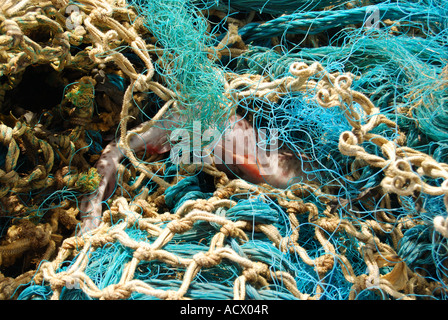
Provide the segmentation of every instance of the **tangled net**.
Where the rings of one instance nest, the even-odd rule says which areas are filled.
[[[447,286],[448,182],[446,110],[448,89],[448,12],[443,1],[319,1],[269,1],[243,0],[223,3],[179,0],[91,0],[0,1],[0,167],[0,272],[0,299],[376,299],[445,299]],[[168,155],[133,151],[129,146],[130,138],[158,124],[159,111],[180,116],[174,126],[195,133],[194,121],[200,121],[202,132],[211,127],[225,130],[228,118],[238,112],[259,129],[277,129],[282,150],[288,150],[304,164],[304,175],[282,190],[265,183],[254,184],[218,170],[213,163],[178,164]],[[97,229],[79,235],[80,205],[97,190],[101,177],[94,166],[107,142],[117,138],[124,157],[118,167],[115,190],[103,203],[102,222]],[[271,141],[268,136],[257,143],[266,147]],[[146,121],[146,125],[132,131],[133,126]]]

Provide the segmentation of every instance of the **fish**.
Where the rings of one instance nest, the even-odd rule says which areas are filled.
[[[95,229],[100,225],[102,214],[102,203],[112,195],[116,186],[116,175],[119,164],[124,157],[124,152],[119,147],[117,141],[111,141],[103,150],[95,165],[97,172],[101,177],[99,185],[96,191],[81,198],[78,208],[81,215],[81,226],[79,234]],[[170,150],[170,145],[168,140],[169,130],[173,124],[166,119],[160,121],[157,126],[152,126],[146,132],[132,135],[129,141],[129,148],[135,152],[145,151],[149,154],[163,154]],[[130,131],[131,133],[139,130],[143,126],[148,122],[144,122]]]
[[[232,115],[229,119],[231,126],[224,132],[223,137],[214,149],[215,160],[215,164],[218,169],[233,177],[242,179],[255,184],[266,183],[276,188],[284,189],[296,183],[315,179],[315,177],[312,173],[312,162],[309,157],[302,153],[296,153],[286,148],[277,148],[278,140],[274,144],[274,149],[267,148],[266,144],[259,141],[265,137],[260,136],[246,118],[244,118],[239,115]],[[277,139],[279,138],[275,136],[271,138],[271,143]],[[216,163],[216,158],[221,159],[220,163]]]
[[[246,118],[239,115],[232,115],[229,119],[229,125],[223,132],[213,151],[214,162],[218,169],[235,178],[239,178],[255,184],[266,183],[276,188],[284,189],[298,182],[312,178],[310,161],[308,157],[302,154],[298,155],[290,150],[282,149],[269,150],[269,154],[260,144],[260,136]],[[104,149],[95,166],[98,173],[102,176],[98,189],[93,193],[82,199],[79,208],[81,215],[81,223],[80,234],[97,228],[101,222],[102,214],[102,203],[112,195],[116,186],[115,176],[120,162],[125,156],[116,141],[112,141]],[[145,132],[131,136],[129,143],[129,147],[136,152],[145,150],[149,154],[163,154],[171,150],[170,134],[180,120],[174,113],[156,122],[158,126],[152,126]],[[148,123],[144,122],[129,132],[136,132]]]

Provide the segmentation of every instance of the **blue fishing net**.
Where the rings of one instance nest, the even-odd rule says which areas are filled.
[[[447,162],[447,137],[446,112],[448,92],[447,50],[448,11],[443,1],[357,1],[241,1],[132,0],[127,3],[142,20],[149,52],[154,61],[156,78],[174,93],[182,119],[177,125],[193,133],[195,121],[200,121],[202,130],[212,127],[224,128],[228,117],[236,112],[247,119],[257,129],[276,130],[280,147],[307,165],[298,182],[283,190],[232,179],[239,176],[225,176],[201,164],[193,168],[177,164],[169,157],[148,161],[141,157],[141,163],[154,166],[156,174],[170,186],[161,188],[146,175],[123,160],[124,169],[117,182],[116,191],[107,204],[103,219],[110,229],[104,233],[104,240],[86,236],[68,245],[76,248],[54,267],[55,273],[44,277],[37,271],[35,279],[18,290],[18,299],[48,299],[55,297],[69,300],[107,298],[144,300],[170,298],[170,294],[182,292],[181,298],[225,300],[244,292],[244,298],[252,300],[313,298],[327,300],[410,298],[445,299],[447,240],[434,230],[433,221],[436,216],[446,216],[444,196],[416,191],[408,196],[383,191],[389,163],[381,167],[341,152],[341,136],[346,132],[356,132],[342,105],[325,108],[316,100],[323,74],[318,72],[307,80],[312,86],[297,92],[284,92],[272,101],[255,93],[236,99],[243,86],[227,91],[225,80],[246,76],[273,81],[293,76],[290,67],[293,62],[319,63],[326,72],[336,75],[347,73],[353,77],[351,89],[364,94],[388,121],[369,130],[372,138],[358,143],[367,154],[383,159],[384,151],[375,138],[424,153],[440,163]],[[228,52],[219,56],[214,47],[225,39],[231,20],[236,18],[238,41],[221,52]],[[150,119],[150,107],[160,108],[166,101],[148,92],[148,108],[139,106],[141,121]],[[86,140],[92,155],[101,150],[101,134],[89,130]],[[89,281],[64,284],[62,279],[77,278],[71,272],[78,269]],[[115,75],[109,79],[120,92],[125,90],[124,79]],[[424,182],[439,188],[444,179],[425,178]],[[361,115],[364,107],[354,102],[351,107]],[[224,256],[201,259],[216,252],[226,252]],[[86,250],[85,243],[91,245],[86,259],[79,251]],[[163,246],[153,252],[149,248],[163,242]],[[407,286],[411,277],[415,286]],[[269,144],[269,137],[259,143]],[[133,262],[132,278],[128,273]]]

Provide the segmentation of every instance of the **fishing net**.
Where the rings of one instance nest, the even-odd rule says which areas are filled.
[[[2,0],[0,10],[0,299],[135,299],[229,299],[274,300],[312,299],[329,300],[384,299],[445,299],[447,287],[448,183],[446,107],[448,103],[448,10],[443,0],[355,1],[289,1],[85,0],[18,1]],[[207,151],[212,144],[194,140],[214,128],[222,133],[230,128],[236,115],[267,134],[258,137],[256,148],[266,150],[273,145],[302,172],[279,187],[263,176],[256,183],[244,178],[237,166],[220,167]],[[105,178],[97,162],[108,144],[115,141],[121,157],[113,173],[115,184],[100,202],[102,214],[98,228],[79,232],[85,204],[95,198]],[[131,148],[132,144],[153,128],[188,133],[193,151],[180,164],[173,153]],[[179,141],[168,137],[164,143],[174,151]]]

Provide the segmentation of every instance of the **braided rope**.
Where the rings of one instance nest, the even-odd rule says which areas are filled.
[[[201,271],[215,268],[230,262],[239,266],[239,272],[232,278],[234,299],[245,299],[248,295],[246,284],[267,288],[279,282],[297,299],[318,299],[324,294],[327,284],[326,274],[339,266],[345,280],[351,285],[349,299],[355,299],[360,291],[378,289],[397,299],[412,299],[419,294],[431,295],[436,288],[443,288],[442,284],[427,280],[410,270],[396,254],[398,240],[402,238],[401,229],[408,221],[398,221],[395,229],[383,222],[391,218],[384,214],[383,220],[365,219],[354,222],[348,217],[340,215],[332,202],[335,197],[312,185],[297,185],[289,190],[278,190],[266,185],[253,185],[238,179],[231,180],[212,165],[204,165],[202,171],[214,178],[216,190],[211,198],[184,201],[174,213],[158,211],[166,209],[162,191],[180,181],[179,176],[170,184],[156,175],[156,164],[141,164],[128,145],[132,134],[145,132],[168,110],[179,108],[177,94],[154,79],[154,67],[148,48],[155,51],[160,49],[146,43],[139,34],[142,23],[137,17],[133,23],[118,21],[117,16],[127,14],[135,18],[135,12],[122,1],[80,0],[81,12],[72,16],[84,23],[73,30],[62,28],[67,1],[53,0],[51,10],[38,9],[22,12],[31,1],[14,2],[2,1],[0,54],[9,58],[0,68],[0,75],[9,77],[11,84],[28,67],[36,63],[50,63],[57,72],[68,66],[90,70],[95,66],[114,63],[130,83],[125,91],[120,113],[120,146],[133,168],[129,171],[123,164],[118,170],[123,177],[141,177],[126,191],[145,190],[131,200],[115,195],[109,209],[104,212],[100,227],[90,233],[64,240],[55,259],[42,263],[34,278],[35,283],[50,284],[53,300],[61,297],[63,288],[76,283],[86,295],[100,299],[126,299],[137,293],[163,299],[188,299],[191,288]],[[275,80],[261,76],[224,73],[224,94],[228,99],[229,113],[239,102],[260,99],[275,102],[291,92],[316,92],[310,98],[325,108],[340,108],[353,129],[341,134],[339,144],[340,153],[354,158],[355,163],[383,169],[381,195],[397,194],[405,196],[420,192],[432,195],[447,195],[448,166],[423,153],[401,145],[399,140],[392,141],[371,132],[381,124],[398,131],[397,124],[381,115],[379,109],[364,95],[351,89],[352,74],[330,74],[319,63],[307,64],[295,61],[290,67],[288,76]],[[81,122],[68,136],[53,137],[50,142],[37,138],[35,131],[18,121],[14,128],[0,124],[0,141],[8,150],[4,171],[0,171],[1,198],[11,190],[20,191],[46,187],[58,181],[64,186],[73,187],[82,183],[81,173],[68,165],[60,169],[60,176],[52,179],[49,174],[55,165],[54,146],[62,146],[61,156],[72,159],[76,151],[74,140],[79,139],[91,115],[93,93],[78,97],[74,88],[73,95],[65,98],[88,109],[79,108]],[[266,28],[278,36],[286,30],[300,32],[310,25],[310,19],[323,28],[361,21],[365,18],[366,8],[358,8],[350,12],[350,19],[339,11],[313,13],[296,20],[289,16],[280,17],[257,27],[229,21],[229,32],[217,46],[206,51],[219,57],[225,50],[225,45],[235,45],[237,55],[245,50],[244,33],[255,38],[272,36]],[[301,291],[294,275],[282,270],[276,270],[266,262],[251,259],[226,243],[230,238],[238,243],[251,243],[254,232],[261,235],[283,254],[295,255],[316,274],[319,281],[313,295]],[[22,225],[27,235],[17,242],[0,246],[1,263],[11,263],[25,251],[46,248],[45,258],[54,252],[58,238],[54,233],[59,223],[72,226],[76,225],[77,210],[67,206],[54,211],[51,222],[33,227]],[[86,272],[91,254],[108,244],[118,243],[130,251],[133,257],[124,267],[119,281],[102,288]],[[234,195],[275,199],[286,215],[290,234],[284,235],[274,223],[255,222],[223,215],[223,211],[237,213],[242,207]],[[182,268],[181,283],[178,289],[163,290],[136,278],[138,266],[147,262],[163,263],[173,268]],[[127,129],[134,108],[134,93],[153,92],[166,104],[152,120],[135,132]],[[187,257],[171,252],[166,248],[177,241],[176,237],[195,230],[203,222],[216,228],[206,247]],[[368,269],[360,275],[342,250],[331,242],[335,235],[349,235],[359,243],[357,250]],[[15,170],[20,152],[18,140],[25,140],[40,155],[39,164],[30,172],[20,178]],[[55,35],[49,44],[40,44],[30,38],[27,33],[43,25]],[[304,231],[310,232],[321,248],[316,257],[307,250],[300,237]],[[141,73],[120,50],[120,45],[126,45],[143,63],[145,71]],[[81,54],[71,57],[70,46],[90,41],[93,45]],[[434,220],[436,230],[448,237],[448,223],[440,217]],[[152,195],[143,186],[144,178],[149,178],[161,187]],[[125,231],[132,228],[146,233],[146,240],[136,240]],[[366,142],[376,144],[383,155],[370,154],[364,146]],[[321,202],[323,209],[310,202],[304,202],[304,194],[312,194]],[[425,183],[425,176],[443,180],[439,187]],[[378,236],[390,233],[394,239],[391,245],[382,242]],[[9,241],[15,241],[20,233],[11,229]],[[413,17],[427,17],[427,13],[415,12],[408,8]],[[61,265],[68,260],[73,261],[69,268],[61,271]],[[390,8],[391,18],[404,13]],[[382,267],[390,267],[386,275],[379,272]],[[94,184],[83,188],[89,190],[96,189]],[[308,230],[298,220],[305,219]],[[94,178],[94,172],[89,170],[88,175]]]

